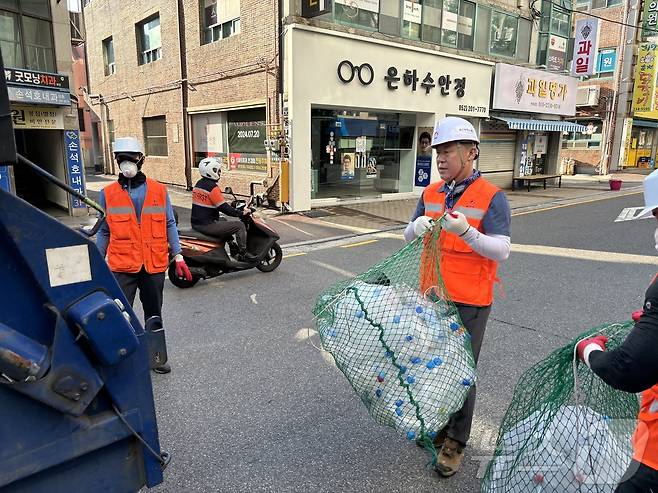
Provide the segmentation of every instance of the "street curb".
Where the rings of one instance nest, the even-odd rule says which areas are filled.
[[[511,209],[512,215],[524,212],[538,211],[561,205],[566,206],[573,205],[577,205],[581,203],[587,203],[590,199],[598,197],[600,201],[610,197],[621,197],[641,193],[643,186],[639,186],[628,189],[625,193],[620,193],[609,191],[604,191],[580,197],[568,199],[560,199],[539,204],[513,207]],[[368,232],[351,233],[325,238],[315,239],[281,245],[281,248],[293,248],[337,241],[388,232],[403,230],[407,224],[402,224]]]

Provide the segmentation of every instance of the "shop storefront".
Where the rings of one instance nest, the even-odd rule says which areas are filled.
[[[490,178],[501,187],[511,186],[513,177],[559,173],[559,158],[562,138],[563,134],[586,132],[586,127],[580,124],[561,120],[555,117],[571,116],[575,114],[577,79],[571,77],[505,64],[496,64],[491,119],[483,124],[481,163],[486,152],[490,152],[486,159],[492,164],[484,172],[491,174]],[[500,127],[501,123],[507,127],[507,131]],[[497,132],[487,130],[493,127]]]
[[[634,118],[633,120],[624,161],[625,167],[636,168],[655,168],[656,148],[658,141],[658,137],[656,133],[658,130],[658,121],[645,120]]]
[[[432,151],[429,144],[435,120],[448,115],[467,117],[478,129],[480,120],[489,116],[490,84],[493,64],[463,57],[436,53],[432,51],[305,26],[295,26],[287,31],[285,40],[284,113],[288,117],[290,146],[289,202],[293,210],[308,210],[311,206],[357,200],[373,200],[419,194],[424,186],[438,179],[432,165]]]
[[[69,78],[65,75],[10,68],[6,67],[5,71],[17,149],[20,154],[31,160],[53,175],[81,192],[85,192],[84,173],[84,166],[79,132],[77,111],[72,110],[69,86]],[[57,187],[45,181],[25,166],[13,166],[9,167],[0,165],[0,186],[14,193],[25,200],[44,210],[55,208],[66,210],[72,215],[77,213],[82,214],[86,211],[86,206]]]
[[[255,107],[227,109],[219,111],[191,111],[192,149],[193,167],[198,167],[199,162],[205,157],[217,157],[223,162],[225,169],[239,172],[267,174],[268,170],[268,157],[263,142],[267,138],[265,105]]]

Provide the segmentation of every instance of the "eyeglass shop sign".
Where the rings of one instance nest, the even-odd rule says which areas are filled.
[[[440,103],[445,97],[457,98],[459,114],[465,114],[483,116],[488,116],[489,109],[487,104],[468,104],[469,98],[463,99],[470,88],[469,80],[466,74],[457,72],[437,69],[429,71],[414,66],[397,64],[388,66],[380,70],[367,62],[355,63],[351,60],[345,59],[337,63],[336,74],[340,82],[345,85],[357,84],[363,87],[384,86],[389,93],[398,93],[403,91],[411,93],[416,93],[427,98],[428,104]]]
[[[575,115],[576,98],[578,83],[576,78],[518,66],[496,63],[494,91],[492,109],[571,116]]]

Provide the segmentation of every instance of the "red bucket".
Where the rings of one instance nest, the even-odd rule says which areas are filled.
[[[622,180],[618,179],[610,179],[609,181],[610,189],[614,191],[618,191],[621,189],[622,185]]]

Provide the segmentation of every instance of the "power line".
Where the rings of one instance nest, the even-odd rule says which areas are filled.
[[[590,12],[582,11],[571,9],[563,5],[563,2],[558,3],[550,0],[544,0],[545,2],[559,7],[567,12],[592,17],[608,22],[637,29],[642,29],[643,32],[650,32],[658,34],[658,29],[645,28],[640,25],[636,25],[608,18],[593,14]]]

